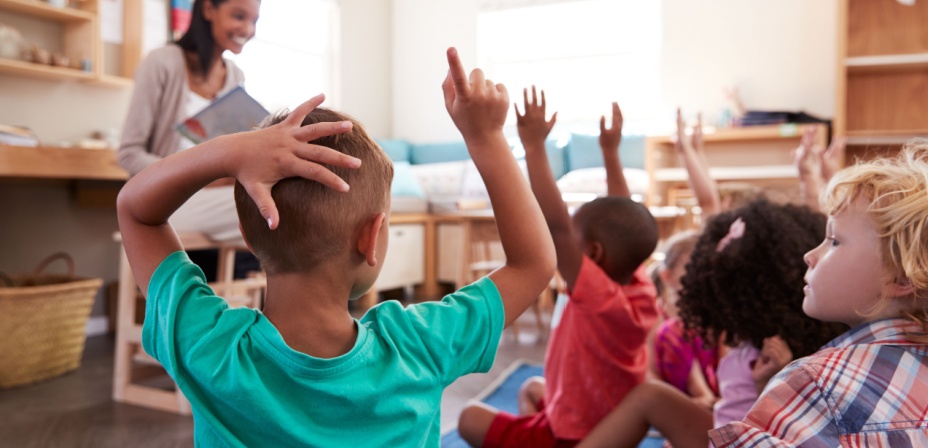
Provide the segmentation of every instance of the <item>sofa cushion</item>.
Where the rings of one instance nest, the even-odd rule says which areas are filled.
[[[419,144],[410,144],[410,162],[414,165],[429,164],[469,160],[470,156],[468,152],[465,144],[463,140],[458,142]]]
[[[403,161],[393,163],[394,171],[394,175],[392,180],[391,189],[392,196],[399,197],[410,197],[425,198],[425,192],[420,184],[418,179],[414,173],[409,162]]]
[[[584,193],[599,196],[607,195],[606,172],[604,167],[591,167],[570,171],[557,181],[558,187],[562,194],[567,193],[571,194]],[[622,168],[626,181],[633,198],[640,201],[647,195],[649,188],[649,177],[645,170],[637,168]]]
[[[389,139],[375,139],[376,143],[378,143],[392,161],[395,162],[410,162],[410,145],[405,140]]]
[[[602,154],[599,144],[599,135],[571,134],[570,142],[565,150],[566,170],[571,171],[578,169],[603,166]],[[620,147],[620,157],[624,168],[644,168],[644,136],[636,135],[623,135]]]

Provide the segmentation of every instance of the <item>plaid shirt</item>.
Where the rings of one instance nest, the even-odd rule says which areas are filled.
[[[708,432],[715,447],[859,447],[928,447],[928,345],[908,341],[906,333],[924,334],[919,326],[909,321],[898,319],[885,319],[858,326],[832,341],[815,354],[792,363],[772,379],[743,422],[735,422]]]

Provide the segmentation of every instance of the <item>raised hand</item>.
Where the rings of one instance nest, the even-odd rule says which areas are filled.
[[[599,140],[600,146],[603,152],[611,151],[613,152],[618,151],[622,136],[622,129],[624,121],[622,114],[617,102],[612,102],[612,117],[609,130],[606,127],[606,119],[605,115],[601,116],[600,125],[600,135]]]
[[[682,112],[680,108],[677,108],[676,115],[676,132],[674,140],[674,147],[677,153],[679,154],[692,148],[686,139],[686,127],[682,117]]]
[[[541,90],[541,97],[539,102],[535,86],[533,84],[532,89],[531,101],[529,100],[528,89],[523,89],[524,113],[520,113],[519,107],[517,103],[514,104],[517,121],[517,128],[520,139],[527,152],[528,151],[539,148],[543,149],[545,140],[556,122],[557,112],[552,115],[550,120],[546,120],[546,100],[544,90]]]
[[[703,153],[704,149],[703,122],[702,124],[702,113],[700,112],[697,116],[697,125],[693,128],[692,139],[692,147],[699,153]]]
[[[820,176],[822,171],[822,159],[821,148],[815,144],[818,132],[818,128],[814,127],[810,127],[805,129],[799,145],[795,152],[794,164],[797,169],[801,179],[812,179],[813,177]]]
[[[502,132],[508,109],[509,99],[505,86],[486,79],[482,70],[474,69],[468,78],[455,48],[449,48],[447,52],[449,71],[442,85],[446,108],[453,121],[460,131],[469,148],[477,148],[471,145],[489,137],[497,137],[493,133]]]
[[[832,141],[828,148],[823,154],[821,167],[822,177],[825,182],[829,181],[836,172],[843,168],[846,149],[846,139],[843,137],[835,137]]]
[[[752,372],[752,376],[759,394],[772,377],[786,366],[793,359],[793,355],[790,349],[783,339],[778,336],[774,336],[764,339],[760,354],[753,367]]]
[[[271,193],[272,187],[280,180],[291,177],[301,177],[319,182],[338,191],[348,191],[348,184],[322,165],[329,165],[353,168],[360,167],[360,160],[326,147],[307,143],[320,137],[350,132],[353,126],[350,121],[318,123],[306,126],[300,125],[305,117],[324,101],[324,95],[318,95],[293,110],[286,119],[276,125],[249,133],[237,134],[238,139],[232,143],[236,150],[230,152],[230,156],[238,159],[223,160],[230,174],[237,179],[255,202],[271,229],[275,229],[279,222],[279,215]]]

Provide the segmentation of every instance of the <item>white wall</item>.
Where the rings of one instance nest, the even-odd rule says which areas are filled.
[[[836,46],[836,0],[781,0],[776,2],[757,0],[663,0],[662,102],[667,111],[668,125],[672,124],[672,110],[679,105],[690,111],[701,110],[713,121],[726,104],[722,91],[723,85],[738,84],[747,108],[773,110],[802,110],[825,117],[833,114]],[[393,129],[396,137],[417,141],[450,141],[460,138],[443,108],[439,85],[445,73],[444,49],[451,44],[459,48],[466,69],[471,70],[476,59],[476,19],[480,9],[480,0],[394,0]],[[608,30],[603,30],[603,39],[608,38]]]
[[[776,1],[746,0],[663,0],[663,22],[662,87],[665,107],[671,110],[678,105],[691,112],[702,109],[710,121],[714,121],[726,103],[721,89],[727,85],[738,85],[746,109],[802,111],[830,119],[834,111],[837,50],[837,0],[780,0]]]
[[[473,68],[476,60],[476,24],[478,8],[478,0],[393,0],[393,114],[393,136],[419,142],[435,142],[460,140],[460,136],[445,109],[441,86],[447,72],[446,48],[456,46],[467,72]]]
[[[373,137],[389,138],[393,136],[393,119],[392,107],[394,95],[392,87],[393,59],[393,45],[391,0],[341,0],[339,4],[341,13],[340,36],[340,77],[338,97],[340,99],[338,108],[358,119]]]

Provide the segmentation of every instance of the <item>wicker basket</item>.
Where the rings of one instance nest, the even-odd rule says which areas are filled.
[[[0,355],[0,388],[20,386],[48,379],[75,370],[79,367],[86,340],[86,326],[96,294],[102,284],[102,279],[88,279],[74,278],[74,260],[67,254],[59,253],[46,258],[32,275],[4,276],[0,280]],[[42,274],[43,269],[51,262],[63,258],[69,265],[69,275]]]

